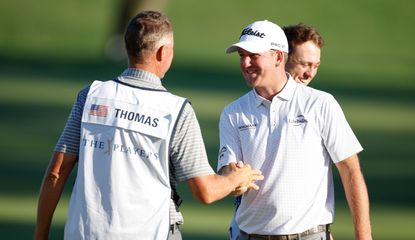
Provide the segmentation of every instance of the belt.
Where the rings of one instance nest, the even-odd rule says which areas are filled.
[[[240,229],[240,234],[247,237],[247,239],[252,240],[297,240],[303,237],[317,233],[324,232],[329,232],[330,230],[330,224],[326,224],[328,225],[319,225],[315,227],[309,229],[303,232],[295,234],[281,235],[266,235],[252,234],[248,234]]]

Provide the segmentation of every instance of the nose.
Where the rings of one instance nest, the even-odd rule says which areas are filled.
[[[304,73],[304,77],[308,79],[308,78],[312,77],[312,72],[313,72],[311,67],[307,67],[307,69]]]
[[[318,67],[312,67],[310,71],[310,77],[313,78],[314,78],[317,73]]]
[[[308,66],[306,71],[304,73],[304,77],[308,79],[311,78],[311,79],[314,78],[314,77],[317,73],[317,69],[319,68],[312,66]]]
[[[251,65],[251,60],[249,56],[240,56],[240,66],[243,67],[247,67]]]

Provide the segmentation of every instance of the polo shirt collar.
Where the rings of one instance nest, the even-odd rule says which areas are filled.
[[[265,104],[269,101],[261,96],[256,92],[255,88],[253,88],[251,92],[252,92],[251,97],[252,95],[255,101],[255,106],[258,107],[263,104]]]
[[[279,93],[272,99],[278,98],[284,101],[288,101],[292,99],[292,97],[294,94],[297,84],[290,74],[287,73],[288,80],[286,84],[280,93]],[[266,105],[270,105],[271,101],[268,100],[264,98],[257,93],[255,89],[253,89],[252,91],[253,99],[254,97],[256,107],[258,107],[262,104]]]
[[[287,73],[288,80],[286,84],[280,93],[279,93],[273,98],[277,97],[283,100],[289,101],[290,100],[291,100],[294,94],[297,84],[293,78]]]
[[[133,68],[127,68],[117,79],[122,82],[135,86],[140,87],[144,87],[154,89],[160,89],[164,90],[166,89],[162,86],[161,79],[154,74],[150,72],[141,69]]]

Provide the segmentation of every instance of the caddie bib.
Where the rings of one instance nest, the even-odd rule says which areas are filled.
[[[169,146],[173,129],[186,100],[164,91],[144,89],[130,86],[117,81],[95,82],[91,86],[85,104],[82,117],[78,171],[76,180],[71,197],[67,222],[65,228],[65,239],[148,239],[163,240],[167,239],[169,228],[169,211],[171,191],[169,179]]]

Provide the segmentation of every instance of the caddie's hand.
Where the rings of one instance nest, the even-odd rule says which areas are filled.
[[[242,168],[244,166],[244,162],[242,161],[238,161],[236,164],[236,165],[238,168]]]
[[[259,190],[259,186],[254,183],[254,181],[253,181],[247,186],[239,186],[233,191],[229,194],[236,197],[241,195],[248,191],[249,189],[258,190]],[[263,176],[262,179],[257,179],[259,180],[263,180]]]
[[[265,178],[259,170],[253,170],[256,171],[260,174],[258,174],[253,176],[253,177],[247,186],[240,186],[240,187],[242,190],[246,187],[246,190],[252,189],[257,190],[259,189],[259,186],[255,184],[255,181],[258,180],[262,180]],[[238,161],[236,165],[238,168],[242,168],[244,166],[244,162],[242,161]]]
[[[246,186],[238,186],[235,190],[230,193],[230,195],[235,196],[239,196],[246,192],[248,189],[248,187]],[[242,168],[244,165],[243,161],[239,161],[236,163],[232,163],[229,165],[229,169],[232,170],[236,170],[236,168]]]
[[[243,176],[246,178],[242,179],[241,183],[235,190],[231,192],[231,195],[236,196],[238,196],[244,193],[248,190],[251,189],[258,190],[259,186],[255,184],[255,181],[264,179],[264,177],[260,171],[258,170],[253,170],[249,164],[248,165],[244,165],[242,161],[237,162],[239,163],[234,163],[228,167],[230,168],[228,169],[233,169],[233,171],[239,171],[244,170],[242,171],[247,171],[247,175]]]
[[[239,187],[235,188],[236,189],[229,194],[232,196],[237,197],[245,193],[248,189],[248,187],[244,186],[237,186]]]

